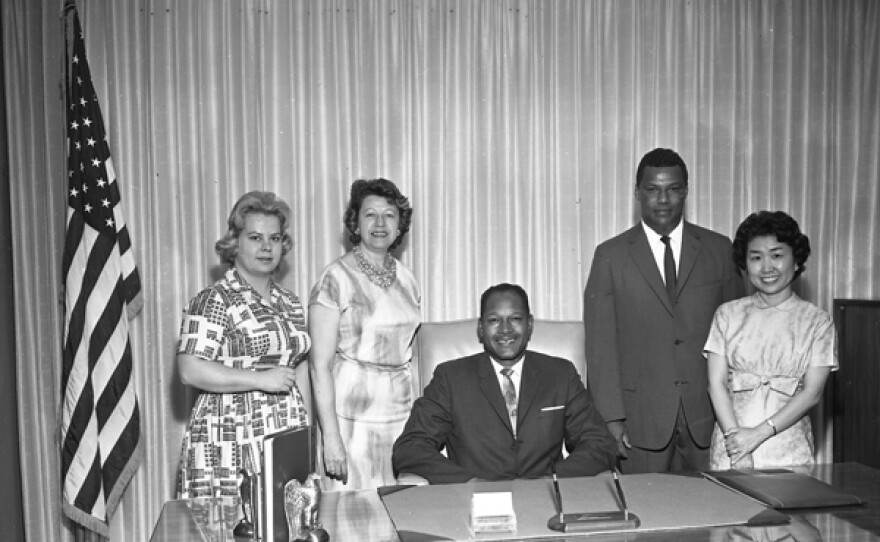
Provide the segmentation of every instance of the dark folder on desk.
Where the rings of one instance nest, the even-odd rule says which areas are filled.
[[[820,508],[863,504],[863,502],[858,496],[847,493],[819,480],[805,474],[797,473],[787,469],[764,469],[751,471],[728,470],[722,471],[708,471],[704,473],[707,478],[766,504],[776,509]]]
[[[307,477],[313,470],[312,433],[311,427],[284,430],[265,437],[263,443],[262,484],[263,498],[260,531],[262,539],[267,542],[288,542],[288,530],[284,508],[284,486],[290,480],[295,478],[301,482],[305,481]]]

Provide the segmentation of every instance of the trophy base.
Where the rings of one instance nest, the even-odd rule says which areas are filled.
[[[255,535],[254,525],[251,523],[243,519],[233,528],[233,536],[236,538],[243,538],[253,540]]]
[[[322,528],[318,527],[318,528],[307,530],[307,538],[298,537],[294,542],[329,542],[330,538],[328,532]]]

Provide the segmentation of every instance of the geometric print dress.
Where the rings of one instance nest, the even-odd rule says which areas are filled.
[[[258,371],[278,366],[295,366],[304,361],[311,345],[305,326],[304,311],[299,299],[290,291],[271,281],[269,301],[265,299],[245,282],[233,267],[221,279],[195,296],[185,311],[177,351],[238,369]],[[307,413],[300,390],[295,386],[290,392],[274,394],[256,390],[236,393],[213,393],[201,391],[195,403],[183,438],[177,483],[177,498],[239,495],[242,467],[259,473],[263,437],[285,429],[307,426]]]

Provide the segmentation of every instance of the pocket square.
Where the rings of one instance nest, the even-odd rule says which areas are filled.
[[[554,406],[544,407],[540,410],[543,412],[551,411],[556,410],[563,409],[565,405],[557,405],[559,406]]]

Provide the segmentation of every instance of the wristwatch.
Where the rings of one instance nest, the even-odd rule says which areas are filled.
[[[767,418],[765,423],[770,426],[773,431],[773,436],[777,435],[777,428],[775,422],[771,419],[773,418]]]

